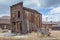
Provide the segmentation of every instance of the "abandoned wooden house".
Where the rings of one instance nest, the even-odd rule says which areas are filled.
[[[11,29],[13,33],[22,33],[22,34],[34,31],[38,30],[37,29],[42,27],[42,14],[41,14],[35,10],[29,8],[23,7],[23,2],[18,3],[16,4],[11,6]]]
[[[8,16],[3,16],[5,17],[1,17],[0,20],[0,29],[9,29],[9,31],[11,26],[10,25],[10,20]]]

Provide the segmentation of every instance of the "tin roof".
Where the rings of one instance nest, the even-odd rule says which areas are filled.
[[[4,17],[0,17],[0,24],[10,24],[10,17],[8,16],[2,16]]]

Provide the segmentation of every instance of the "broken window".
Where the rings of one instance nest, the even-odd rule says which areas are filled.
[[[20,18],[20,11],[18,11],[18,18]]]

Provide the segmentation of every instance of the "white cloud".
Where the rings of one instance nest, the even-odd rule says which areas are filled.
[[[55,7],[57,8],[53,8],[49,13],[50,14],[60,14],[60,7]]]
[[[8,2],[10,0],[0,0],[1,4],[3,2]]]
[[[25,0],[24,2],[24,6],[29,7],[30,5],[30,8],[36,9],[40,8],[40,4],[41,5],[39,1],[40,0]],[[31,6],[32,6],[32,7],[31,8]],[[34,6],[36,7],[33,7]]]
[[[23,2],[24,6],[35,9],[40,9],[42,7],[46,8],[47,6],[48,8],[53,7],[51,8],[52,10],[48,12],[49,15],[43,15],[43,20],[46,20],[46,17],[48,17],[48,20],[51,21],[51,20],[56,21],[60,21],[59,16],[60,18],[60,7],[56,7],[59,6],[60,6],[60,0],[0,0],[0,14],[4,15],[3,14],[8,14],[9,12],[10,11],[9,8],[10,6],[19,2],[21,1],[25,2],[24,3]],[[53,14],[55,15],[50,15],[52,14]],[[52,16],[52,20],[51,18]],[[55,7],[57,8],[54,8]],[[8,11],[8,12],[7,12],[7,11]],[[6,12],[6,13],[5,13],[5,12]]]
[[[2,5],[8,5],[9,4],[9,0],[0,0],[0,6]],[[3,7],[3,6],[2,6]],[[1,8],[1,7],[0,7]]]
[[[48,21],[60,21],[60,7],[55,7],[57,8],[54,8],[48,12],[48,15],[47,15],[42,16],[44,17],[43,20],[47,19],[46,18],[46,16],[48,17]],[[44,18],[45,18],[46,19],[44,19]]]
[[[21,1],[22,0],[0,0],[0,16],[6,15],[10,15],[10,6],[17,3]]]

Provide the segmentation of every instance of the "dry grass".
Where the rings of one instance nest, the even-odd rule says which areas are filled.
[[[55,30],[51,31],[51,36],[58,38],[60,38],[60,30],[56,30],[54,31]]]
[[[59,33],[60,35],[60,31],[51,31],[51,33],[52,33],[50,37],[49,37],[45,35],[43,36],[39,33],[37,33],[33,32],[26,37],[21,38],[20,36],[19,38],[14,36],[15,37],[0,37],[0,40],[60,40],[59,36],[60,37]]]

